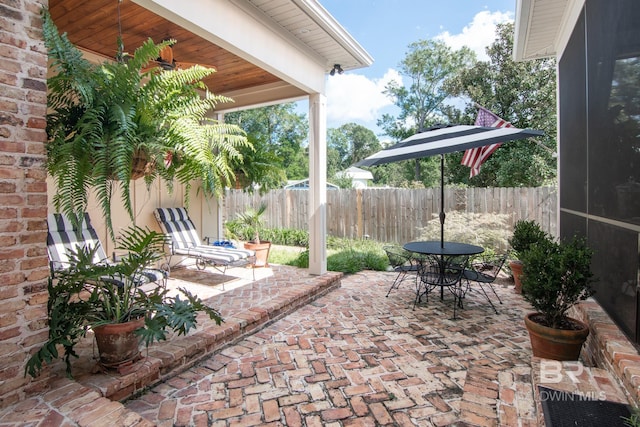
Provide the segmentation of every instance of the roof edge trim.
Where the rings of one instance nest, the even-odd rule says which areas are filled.
[[[373,59],[369,53],[354,39],[322,5],[315,0],[293,0],[294,3],[322,28],[329,34],[342,46],[361,63],[364,68],[373,64]]]
[[[523,61],[527,59],[525,56],[527,40],[531,22],[533,4],[533,0],[516,0],[516,13],[514,37],[513,50],[513,58],[515,62]]]

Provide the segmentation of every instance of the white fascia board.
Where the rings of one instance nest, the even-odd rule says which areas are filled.
[[[308,93],[325,93],[325,65],[319,58],[308,51],[304,51],[253,15],[228,0],[190,0],[186,1],[164,0],[132,0],[137,4],[177,24],[271,73]]]
[[[570,0],[568,5],[565,11],[555,44],[556,59],[560,59],[566,47],[584,6],[586,0]]]
[[[513,58],[515,62],[526,60],[526,46],[531,23],[534,0],[517,0],[516,4],[516,8],[513,50]]]
[[[549,52],[527,52],[527,44],[532,30],[531,23],[534,17],[534,6],[537,0],[517,0],[516,7],[516,16],[514,38],[513,59],[516,61],[523,61],[554,56],[558,59],[562,54],[571,35],[586,0],[569,0],[563,11],[563,15],[559,26],[554,29],[556,36]]]
[[[294,3],[331,36],[339,44],[365,68],[373,64],[373,59],[369,54],[339,23],[317,0],[293,0]]]

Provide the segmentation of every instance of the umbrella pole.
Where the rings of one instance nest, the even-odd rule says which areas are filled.
[[[440,232],[441,242],[441,248],[444,248],[444,225],[445,221],[444,202],[444,154],[441,154],[440,167],[441,165],[441,197],[440,199],[441,203],[441,207],[439,216],[441,228]]]

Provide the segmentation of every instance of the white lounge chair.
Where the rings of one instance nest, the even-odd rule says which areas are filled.
[[[89,215],[85,213],[82,223],[77,226],[66,216],[60,213],[52,213],[47,216],[48,233],[47,238],[47,249],[53,276],[58,271],[69,268],[71,255],[82,249],[93,251],[93,263],[98,264],[110,264],[115,262],[115,255],[112,259],[107,256],[103,246],[91,222]],[[152,268],[145,268],[137,273],[133,279],[137,287],[146,283],[156,283],[160,286],[166,287],[168,271]]]
[[[204,269],[208,264],[225,274],[228,267],[255,265],[255,251],[203,244],[193,223],[184,208],[158,208],[153,212],[163,232],[170,240],[170,251],[172,255],[179,255],[195,259],[197,269]]]

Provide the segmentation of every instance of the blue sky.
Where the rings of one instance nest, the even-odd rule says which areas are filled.
[[[327,77],[327,127],[336,128],[345,123],[354,122],[373,130],[377,134],[381,133],[374,123],[384,112],[397,116],[397,110],[381,92],[390,79],[402,79],[396,69],[405,55],[409,44],[422,39],[439,38],[456,50],[465,44],[474,50],[480,59],[487,59],[483,49],[495,40],[495,24],[514,18],[516,0],[339,0],[320,0],[320,2],[375,60],[372,66]],[[301,111],[306,113],[307,103],[301,103]],[[379,135],[380,140],[385,140],[384,136]]]

